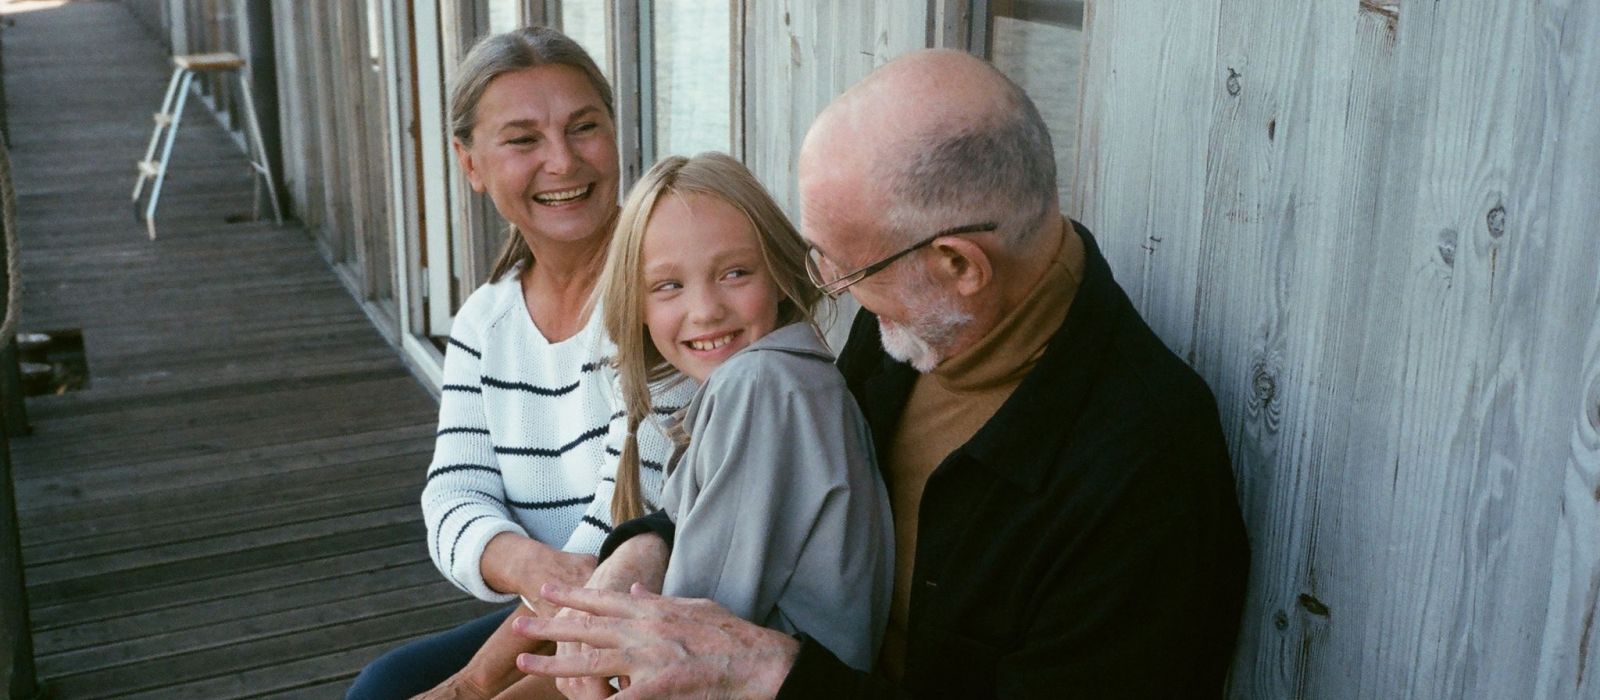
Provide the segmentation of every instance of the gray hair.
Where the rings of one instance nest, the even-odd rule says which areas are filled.
[[[450,95],[450,126],[452,135],[464,144],[471,145],[471,135],[477,120],[477,107],[490,82],[504,73],[547,65],[567,65],[581,70],[602,101],[609,116],[615,117],[613,90],[591,57],[578,43],[557,30],[541,26],[533,26],[485,37],[478,41],[461,61]]]
[[[1057,195],[1054,154],[1048,129],[1036,107],[1021,88],[995,69],[994,73],[1004,85],[1002,102],[987,114],[953,128],[938,128],[909,139],[900,152],[907,154],[878,166],[893,201],[885,217],[889,231],[909,244],[942,228],[991,221],[999,225],[1000,238],[1010,247],[1026,242],[1043,224]]]

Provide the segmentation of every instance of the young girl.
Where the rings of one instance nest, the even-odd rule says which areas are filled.
[[[662,591],[665,595],[710,598],[744,618],[786,633],[805,633],[857,669],[869,670],[875,660],[887,617],[893,577],[892,521],[865,421],[823,343],[812,315],[820,296],[805,272],[806,245],[750,171],[727,155],[710,153],[662,160],[634,187],[623,207],[600,285],[606,328],[617,346],[617,367],[625,413],[612,434],[625,434],[612,503],[614,523],[643,514],[636,435],[645,421],[659,420],[680,444],[669,464],[659,503],[678,527]],[[684,377],[702,384],[686,409],[668,417],[652,411],[651,390]]]

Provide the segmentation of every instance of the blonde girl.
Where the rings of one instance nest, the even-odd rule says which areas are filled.
[[[658,502],[677,530],[662,592],[672,596],[712,598],[743,618],[786,633],[806,633],[856,669],[872,667],[887,617],[892,581],[892,523],[866,424],[820,336],[813,315],[820,296],[805,272],[806,245],[767,192],[741,163],[723,154],[708,153],[662,160],[635,186],[624,204],[599,285],[606,329],[617,345],[616,365],[624,413],[612,433],[624,435],[612,504],[614,522],[621,522],[645,513],[636,435],[645,421],[659,421],[679,442]],[[686,409],[665,417],[651,403],[652,389],[691,379],[701,385]]]

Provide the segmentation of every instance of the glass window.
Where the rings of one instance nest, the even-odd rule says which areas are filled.
[[[1077,129],[1079,121],[1079,79],[1083,48],[1083,0],[999,0],[992,2],[988,41],[988,56],[998,68],[1024,88],[1036,105],[1049,128],[1056,157],[1058,190],[1064,202],[1073,180]]]
[[[488,36],[516,29],[523,25],[521,13],[522,0],[486,0]]]
[[[652,21],[653,51],[653,80],[655,131],[654,156],[687,155],[709,150],[732,152],[732,34],[731,3],[700,0],[654,0]]]
[[[560,4],[560,25],[563,32],[582,46],[596,62],[607,79],[615,85],[616,77],[611,65],[610,54],[608,48],[608,23],[606,11],[606,3],[593,0],[569,0]]]

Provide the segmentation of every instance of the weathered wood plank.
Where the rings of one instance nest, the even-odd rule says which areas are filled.
[[[1218,0],[1204,3],[1091,3],[1076,207],[1102,240],[1114,270],[1159,334],[1202,372],[1216,392],[1232,449],[1254,548],[1252,583],[1231,690],[1236,697],[1588,697],[1596,687],[1587,650],[1600,639],[1591,623],[1600,585],[1600,382],[1596,382],[1595,329],[1600,327],[1600,236],[1600,124],[1596,49],[1572,37],[1596,35],[1600,15],[1583,3],[1468,5],[1393,2],[1270,4]],[[1196,72],[1168,87],[1171,71]]]
[[[148,501],[152,510],[166,507],[162,494],[180,498],[191,492],[211,493],[208,488],[247,491],[271,484],[271,480],[294,480],[297,471],[314,470],[320,474],[347,464],[364,468],[366,461],[418,454],[424,440],[431,442],[433,427],[412,425],[329,437],[282,441],[259,447],[184,458],[167,462],[134,463],[82,473],[62,474],[19,483],[19,491],[28,494],[18,512],[25,524],[35,517],[42,521],[68,517],[73,511],[135,510]],[[173,483],[140,479],[139,475],[163,472]]]
[[[207,579],[182,582],[138,590],[112,590],[91,598],[34,602],[34,621],[40,633],[75,625],[95,625],[101,621],[215,602],[217,615],[249,615],[261,604],[273,604],[282,597],[289,601],[337,592],[345,587],[380,590],[379,582],[395,569],[424,563],[431,566],[420,543],[407,541],[356,552],[341,552],[324,557],[286,563],[281,567],[223,574]],[[236,596],[240,599],[237,605],[231,600]]]
[[[163,612],[158,621],[135,621],[134,617],[116,620],[111,630],[102,631],[95,626],[67,628],[42,635],[38,649],[40,672],[52,676],[93,672],[272,637],[370,618],[401,610],[464,600],[459,591],[439,577],[436,570],[418,565],[390,572],[399,576],[395,588],[387,590],[367,587],[345,592],[347,598],[328,597],[326,584],[314,590],[323,595],[302,597],[285,606],[283,597],[273,597],[274,607],[263,606],[251,614],[228,618],[225,613],[204,608],[216,605],[175,608]]]
[[[86,599],[117,591],[134,591],[173,585],[190,581],[202,581],[222,573],[275,569],[285,564],[311,561],[403,543],[420,544],[425,536],[425,529],[419,521],[400,524],[381,525],[365,529],[336,532],[308,539],[272,545],[249,550],[174,561],[133,569],[100,572],[52,581],[36,579],[30,575],[29,595],[37,606]]]
[[[337,628],[317,627],[192,652],[165,659],[157,659],[55,678],[50,685],[63,695],[88,699],[111,697],[209,698],[234,697],[300,684],[308,677],[316,681],[334,673],[342,674],[397,641],[455,625],[487,612],[479,601],[457,599],[453,601],[406,608],[387,615],[345,622]],[[340,638],[377,640],[379,644],[353,648],[338,642]]]
[[[18,183],[26,329],[80,328],[91,377],[86,390],[30,400],[34,434],[13,440],[32,608],[42,672],[58,697],[236,697],[346,683],[371,657],[400,640],[458,624],[487,609],[444,582],[427,558],[417,501],[432,442],[436,404],[413,379],[300,229],[255,222],[224,224],[225,217],[250,210],[252,184],[242,153],[201,105],[191,100],[162,197],[158,241],[148,241],[130,214],[127,192],[170,66],[119,3],[73,3],[14,16],[5,36],[14,170]]]

